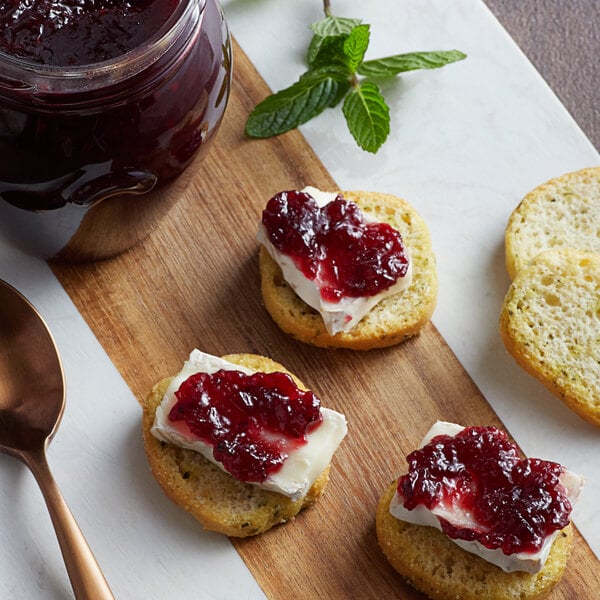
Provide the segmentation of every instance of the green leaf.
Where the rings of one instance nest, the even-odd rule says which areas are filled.
[[[323,67],[308,71],[300,77],[300,81],[308,81],[309,83],[321,79],[329,78],[335,80],[338,84],[338,91],[337,95],[333,96],[329,106],[333,107],[337,105],[345,95],[350,86],[350,75],[345,65],[330,65],[332,66]]]
[[[466,54],[456,50],[448,51],[418,52],[395,55],[384,58],[366,61],[358,66],[357,71],[360,75],[378,77],[386,77],[396,75],[402,72],[421,69],[432,69],[442,67],[446,65],[466,58]]]
[[[370,32],[370,26],[366,24],[355,26],[346,39],[343,44],[343,52],[346,57],[348,66],[352,73],[354,73],[363,60],[366,51],[369,44]]]
[[[310,69],[326,66],[336,63],[345,64],[344,44],[348,37],[347,35],[341,35],[322,37],[315,35],[312,39],[307,54],[307,61]]]
[[[390,131],[390,118],[389,109],[378,87],[370,82],[363,82],[346,96],[343,106],[343,111],[349,130],[360,147],[368,152],[375,153],[385,141]]]
[[[349,35],[353,28],[361,23],[360,19],[345,18],[341,17],[329,16],[323,20],[312,24],[310,28],[317,36],[322,37],[345,35]]]
[[[340,80],[340,74],[335,70],[323,70],[312,72],[307,72],[293,85],[270,96],[257,105],[248,118],[246,123],[245,132],[248,136],[256,138],[266,138],[281,134],[297,127],[321,113],[325,109],[338,103],[341,99],[341,93],[346,91],[349,85],[347,80]]]
[[[307,52],[307,60],[309,67],[323,66],[334,61],[339,62],[339,58],[344,55],[343,46],[345,41],[355,27],[360,25],[361,21],[357,19],[343,18],[331,16],[309,26],[314,33]]]
[[[369,43],[370,31],[370,26],[365,24],[354,27],[349,34],[332,35],[325,37],[314,36],[308,51],[307,58],[310,69],[332,65],[346,65],[348,75],[355,74],[357,66],[362,62]]]

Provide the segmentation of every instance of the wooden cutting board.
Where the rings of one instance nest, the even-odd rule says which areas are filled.
[[[236,46],[234,83],[227,114],[212,150],[194,176],[192,188],[150,236],[132,250],[113,259],[85,265],[54,264],[53,270],[135,395],[142,399],[158,379],[176,373],[193,347],[218,355],[237,352],[250,352],[270,356],[297,374],[329,406],[346,414],[350,431],[334,459],[329,486],[322,500],[291,522],[258,537],[232,541],[269,599],[349,598],[421,598],[389,566],[377,546],[374,528],[374,509],[384,488],[405,469],[405,458],[437,418],[464,424],[500,424],[497,417],[432,324],[427,326],[420,336],[391,349],[363,352],[319,349],[296,342],[281,332],[270,319],[261,301],[254,234],[265,202],[276,192],[311,184],[326,190],[338,188],[298,131],[270,140],[247,140],[242,130],[248,113],[269,91],[242,51]],[[551,597],[555,599],[594,598],[600,589],[599,562],[578,533],[566,576]]]

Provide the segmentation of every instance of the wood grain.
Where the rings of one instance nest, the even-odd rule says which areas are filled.
[[[374,510],[383,488],[405,468],[404,456],[413,449],[436,418],[467,424],[499,424],[496,416],[432,324],[418,337],[391,349],[366,352],[328,351],[297,343],[282,333],[270,319],[261,302],[257,264],[256,226],[265,201],[274,193],[310,183],[328,190],[337,187],[298,132],[292,132],[273,140],[249,141],[243,136],[243,124],[250,109],[269,91],[239,48],[235,47],[236,66],[233,90],[225,121],[214,147],[194,177],[193,186],[145,242],[117,258],[86,265],[53,264],[53,270],[138,399],[146,395],[155,381],[176,372],[194,346],[213,354],[252,352],[267,355],[289,367],[322,398],[323,404],[346,413],[350,432],[334,459],[331,480],[324,499],[293,521],[258,537],[233,542],[269,599],[356,598],[419,598],[388,565],[378,549],[374,531]],[[555,599],[592,598],[600,587],[598,562],[579,534],[568,572],[551,597]]]

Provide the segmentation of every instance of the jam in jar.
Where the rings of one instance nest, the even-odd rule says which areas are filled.
[[[231,47],[222,11],[215,0],[0,0],[0,225],[0,234],[36,254],[68,260],[93,260],[119,253],[146,235],[182,194],[219,127],[228,99],[231,76]]]

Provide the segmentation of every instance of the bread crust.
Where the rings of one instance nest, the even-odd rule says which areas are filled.
[[[600,253],[600,167],[591,167],[557,177],[537,187],[526,195],[510,216],[505,233],[505,258],[507,272],[512,280],[522,268],[528,265],[537,254],[547,250],[562,247]]]
[[[386,222],[399,231],[413,261],[413,279],[408,288],[381,301],[349,332],[342,332],[332,335],[327,332],[320,314],[301,300],[283,278],[280,268],[262,246],[260,250],[259,262],[262,296],[266,308],[277,325],[285,332],[303,342],[324,348],[348,348],[356,350],[367,350],[395,345],[417,334],[431,318],[436,304],[438,284],[435,262],[429,231],[424,221],[407,201],[388,194],[358,191],[341,191],[345,199],[356,202],[361,209],[379,221]]]
[[[543,384],[572,410],[590,423],[600,427],[600,255],[566,248],[540,253],[529,266],[522,269],[512,283],[504,299],[500,315],[499,332],[506,348],[520,366]]]
[[[458,597],[462,600],[539,600],[547,597],[563,575],[572,544],[572,529],[570,525],[560,532],[554,543],[544,567],[536,574],[521,572],[508,573],[481,558],[462,549],[437,529],[403,522],[389,513],[389,506],[396,489],[397,481],[393,481],[384,492],[378,504],[376,515],[376,530],[378,542],[382,551],[390,563],[410,584],[433,600],[445,600]]]
[[[195,517],[205,529],[234,537],[247,537],[264,532],[276,525],[292,519],[303,509],[314,503],[324,493],[330,471],[328,466],[315,482],[306,496],[295,501],[279,493],[268,491],[238,480],[226,473],[196,452],[178,447],[159,440],[152,435],[151,430],[156,411],[172,378],[168,377],[158,382],[143,403],[142,430],[144,446],[152,473],[167,496]],[[227,361],[265,372],[288,372],[302,389],[306,389],[298,379],[281,365],[271,359],[251,354],[233,354],[222,357]]]

